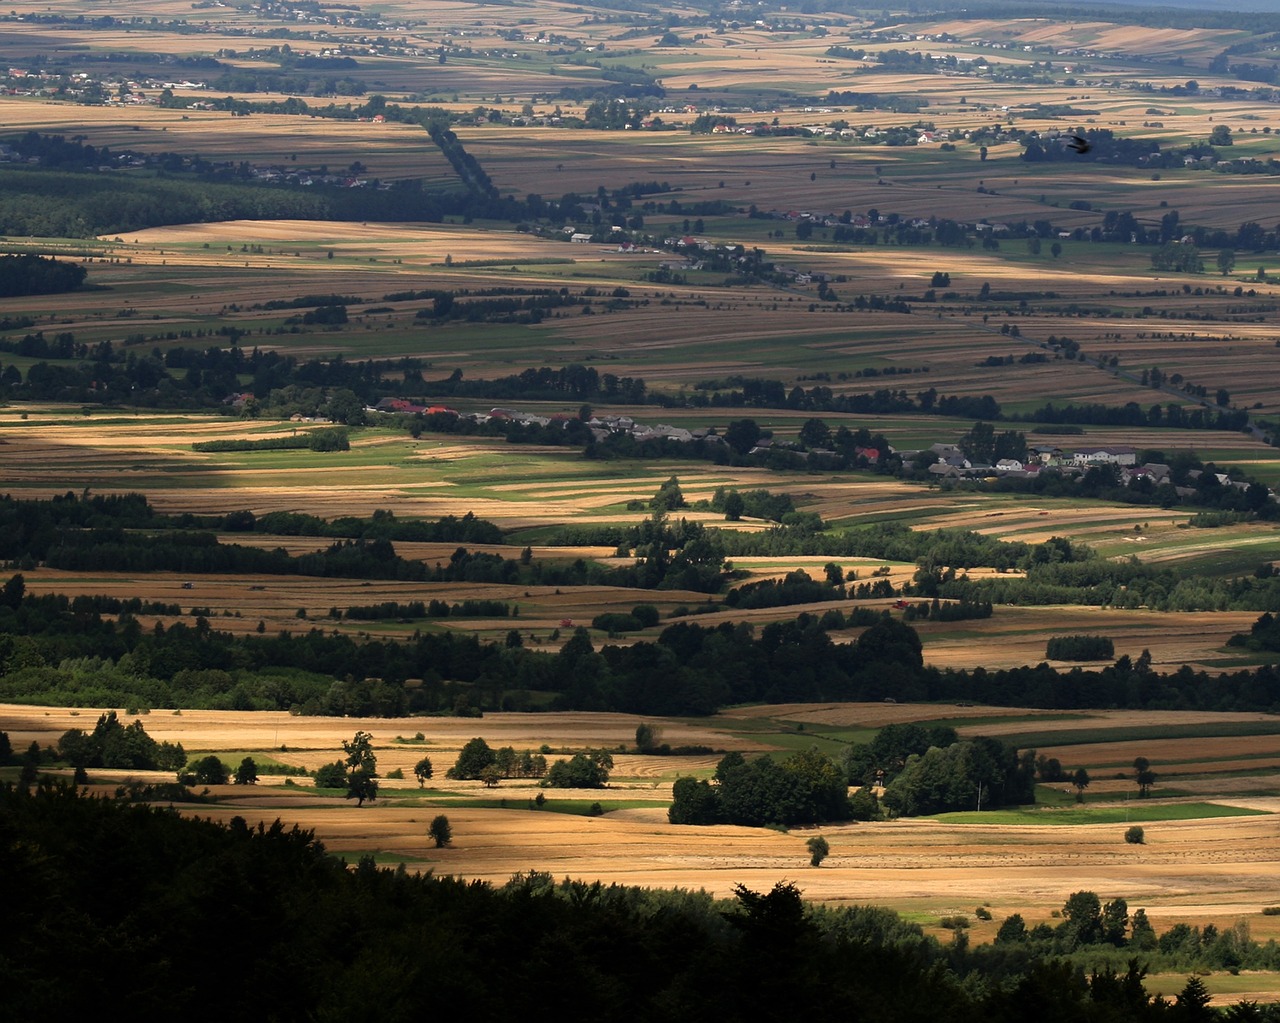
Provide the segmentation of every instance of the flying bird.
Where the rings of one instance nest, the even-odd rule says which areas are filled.
[[[1072,134],[1063,137],[1064,145],[1077,153],[1082,154],[1088,152],[1092,147],[1090,143],[1084,138],[1080,136]]]

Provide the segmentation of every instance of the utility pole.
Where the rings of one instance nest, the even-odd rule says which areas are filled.
[[[977,788],[977,804],[976,809],[980,812],[981,808],[982,792],[983,785],[980,781]]]

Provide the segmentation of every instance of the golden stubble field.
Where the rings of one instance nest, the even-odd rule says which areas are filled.
[[[251,159],[255,165],[314,170],[323,165],[336,175],[358,162],[365,168],[358,176],[383,180],[422,179],[434,187],[456,186],[456,174],[423,128],[408,124],[314,118],[297,115],[256,113],[243,117],[225,111],[168,109],[155,106],[93,107],[70,103],[56,103],[29,97],[4,97],[0,102],[0,118],[6,131],[34,131],[86,138],[89,144],[121,151],[199,156],[216,163]]]
[[[1275,284],[1246,279],[1254,272],[1196,279],[1197,295],[1179,277],[1153,273],[1147,253],[1068,243],[1061,257],[1028,254],[1025,241],[1005,241],[1014,252],[940,251],[892,246],[850,247],[787,238],[763,242],[779,266],[835,275],[834,293],[842,303],[869,296],[905,297],[912,314],[847,309],[816,301],[815,286],[725,286],[722,275],[690,273],[688,283],[653,287],[638,280],[670,255],[553,240],[490,225],[241,221],[148,229],[102,240],[105,259],[91,265],[94,280],[127,296],[129,316],[144,311],[165,324],[223,321],[235,302],[234,320],[250,330],[272,332],[285,316],[257,308],[288,290],[325,288],[376,303],[377,315],[352,306],[350,327],[262,338],[259,342],[301,356],[395,352],[478,376],[506,375],[516,363],[608,362],[609,373],[641,376],[653,387],[676,389],[735,374],[787,380],[825,373],[910,368],[909,393],[931,387],[941,394],[989,394],[1005,407],[1030,410],[1049,398],[1058,403],[1197,405],[1199,399],[1174,386],[1157,391],[1140,383],[1153,366],[1213,395],[1223,387],[1234,405],[1269,414],[1278,406],[1268,366],[1276,349],[1263,314],[1276,300]],[[496,344],[484,326],[430,325],[414,318],[424,301],[382,302],[387,293],[433,288],[454,291],[479,287],[626,289],[640,305],[608,311],[609,319],[567,314],[505,332]],[[99,309],[72,295],[61,307],[62,323],[92,338],[113,326]],[[945,268],[952,289],[933,303],[922,300],[933,274]],[[861,393],[890,382],[851,378],[833,381],[835,393]],[[1048,345],[1069,337],[1095,362],[1065,360]],[[984,286],[995,294],[1043,296],[1031,309],[1010,298],[979,301]],[[47,313],[47,298],[9,302],[15,310]],[[1201,323],[1160,317],[1170,308]],[[1236,314],[1242,305],[1255,311],[1242,322]],[[992,368],[990,359],[1012,360]]]
[[[341,742],[362,728],[373,735],[380,773],[402,769],[408,780],[384,780],[379,800],[366,806],[311,794],[306,778],[289,788],[267,770],[256,788],[218,787],[216,803],[178,808],[206,818],[283,821],[314,830],[330,851],[352,862],[370,852],[384,862],[499,883],[524,870],[634,885],[702,889],[727,897],[736,883],[764,891],[780,880],[797,882],[807,898],[835,904],[883,903],[933,927],[937,917],[989,905],[993,922],[974,921],[974,939],[988,941],[1005,916],[1018,911],[1031,923],[1048,919],[1072,891],[1091,890],[1145,909],[1159,931],[1180,920],[1228,926],[1243,918],[1260,938],[1271,931],[1260,910],[1275,902],[1280,880],[1274,796],[1230,800],[1270,812],[1263,816],[1146,823],[1146,845],[1127,845],[1120,825],[959,825],[918,819],[778,831],[731,826],[679,827],[665,822],[671,782],[682,773],[708,774],[718,756],[662,758],[618,753],[607,790],[547,790],[509,779],[492,790],[442,777],[465,741],[480,735],[493,747],[550,748],[549,761],[576,748],[631,746],[639,718],[620,714],[491,714],[481,718],[330,719],[293,717],[287,714],[155,710],[142,719],[153,738],[182,743],[190,757],[215,752],[234,764],[247,754],[313,769],[341,757]],[[877,727],[896,721],[937,719],[939,707],[837,704],[731,710],[710,720],[660,721],[663,741],[753,752],[768,748],[768,736],[741,729],[759,715],[825,726]],[[0,729],[9,732],[15,748],[54,742],[68,727],[92,728],[97,711],[0,705]],[[1070,724],[1048,715],[1037,727],[1115,727],[1152,722],[1152,714],[1091,712]],[[1001,715],[1024,729],[1031,711],[973,707],[946,709],[948,716],[983,718],[971,731],[992,734]],[[454,845],[438,851],[424,837],[428,822],[443,811],[453,825]],[[596,818],[553,811],[562,800],[596,800],[615,808]],[[808,866],[804,841],[816,832],[828,839],[832,853],[819,870]],[[436,773],[424,791],[414,781],[412,767],[423,754],[431,758]],[[120,772],[94,772],[90,782],[109,788],[127,777]],[[1167,712],[1168,723],[1200,723],[1204,716]],[[539,791],[548,798],[547,809],[533,809]]]
[[[381,429],[356,433],[351,452],[195,452],[192,443],[220,439],[259,439],[314,426],[181,414],[99,417],[53,408],[0,411],[0,465],[6,490],[16,496],[48,496],[72,492],[142,492],[162,514],[220,515],[238,511],[300,511],[330,519],[391,508],[400,518],[474,514],[507,529],[638,523],[649,511],[627,509],[628,501],[646,502],[667,478],[677,476],[687,502],[708,501],[721,486],[789,492],[800,508],[844,524],[902,518],[920,528],[958,528],[1031,544],[1061,535],[1089,543],[1108,557],[1133,557],[1171,567],[1200,566],[1225,553],[1263,563],[1275,554],[1275,527],[1260,522],[1221,531],[1186,530],[1187,512],[1078,501],[1068,506],[1007,494],[948,492],[870,474],[771,473],[759,468],[680,463],[606,464],[582,460],[556,448],[521,448],[515,463],[509,446],[484,438],[420,439]],[[217,629],[238,634],[298,629],[304,612],[309,625],[392,639],[409,637],[418,628],[463,630],[500,640],[514,627],[530,642],[554,650],[550,634],[567,620],[579,626],[606,610],[627,611],[637,603],[655,603],[663,613],[704,602],[704,594],[597,586],[497,585],[242,575],[39,570],[23,573],[32,592],[137,598],[177,605],[183,618],[200,609]],[[1256,612],[1167,613],[1141,609],[1001,606],[989,619],[951,623],[916,621],[927,663],[941,667],[1011,668],[1043,661],[1048,636],[1082,634],[1108,636],[1120,654],[1136,658],[1147,649],[1157,670],[1175,671],[1184,664],[1215,670],[1241,663],[1224,646],[1233,635],[1248,631]],[[330,609],[438,599],[452,604],[475,597],[518,606],[519,618],[380,621],[336,620]],[[735,559],[748,580],[778,578],[799,568],[820,579],[831,560],[864,583],[884,568],[895,588],[911,582],[916,565],[871,558],[792,555]],[[890,600],[865,598],[777,609],[722,610],[698,619],[704,625],[747,620],[759,628],[780,617],[858,607],[887,608]],[[330,539],[229,532],[221,541],[301,554],[327,547]],[[560,548],[534,542],[531,553],[541,561],[589,557],[610,568],[622,564],[611,547]],[[397,553],[430,566],[447,562],[459,543],[397,543]],[[689,508],[683,516],[711,527],[725,526],[720,513]],[[482,549],[515,559],[527,543],[518,537],[509,545]],[[767,426],[795,430],[800,413]],[[143,615],[145,628],[174,616]],[[862,630],[854,628],[836,638],[853,643]],[[769,523],[746,521],[739,528],[757,531]]]
[[[1193,384],[1224,386],[1235,403],[1274,405],[1275,393],[1257,367],[1273,348],[1260,326],[1223,333],[1180,330],[1173,342],[1143,323],[1116,331],[1106,319],[1001,318],[988,324],[967,308],[949,306],[907,317],[889,313],[854,314],[810,303],[811,294],[707,290],[690,285],[672,291],[637,289],[631,279],[644,257],[566,246],[448,230],[404,229],[402,241],[372,238],[350,238],[334,226],[310,225],[306,247],[274,238],[271,226],[242,224],[209,229],[210,249],[171,240],[202,233],[164,230],[166,242],[147,243],[140,235],[129,264],[104,264],[93,270],[98,280],[124,292],[161,328],[226,322],[229,302],[241,303],[233,319],[256,333],[273,334],[286,314],[259,308],[286,289],[316,287],[365,296],[375,313],[353,306],[350,327],[263,336],[255,342],[304,359],[341,353],[358,357],[390,350],[424,359],[442,376],[459,367],[470,377],[508,375],[515,366],[598,362],[601,371],[643,377],[652,387],[673,391],[734,374],[784,380],[818,372],[848,374],[833,390],[856,395],[889,385],[906,392],[987,393],[1008,408],[1031,410],[1045,401],[1149,406],[1158,403],[1188,404],[1191,399],[1173,387],[1163,392],[1140,385],[1141,374],[1152,366],[1183,374]],[[581,289],[583,276],[632,289],[633,298],[649,304],[609,313],[609,320],[573,315],[500,332],[464,325],[425,326],[413,317],[425,300],[372,305],[391,292],[416,288],[545,287],[568,280]],[[903,286],[920,288],[931,261],[897,265],[842,263],[859,276],[837,286],[849,298]],[[50,314],[47,301],[22,305],[89,339],[119,335],[90,299],[71,297]],[[1044,344],[1052,336],[1070,336],[1095,355],[1116,356],[1119,372],[1056,357]],[[484,261],[576,258],[557,275],[555,266],[445,268],[442,261],[456,251]],[[1158,446],[1218,444],[1220,436],[1160,437]],[[906,381],[852,377],[853,370],[877,372],[912,369]],[[975,292],[993,268],[975,265],[964,279]],[[758,410],[756,419],[794,419],[786,410]],[[664,422],[673,415],[648,408],[642,416]],[[995,324],[1019,326],[1021,338],[1004,335]],[[954,439],[944,423],[928,441]],[[242,245],[266,245],[265,253],[243,253]],[[324,245],[335,246],[339,258],[326,261]],[[1016,362],[1023,357],[1048,357],[1048,362]],[[1015,360],[992,368],[988,358]]]

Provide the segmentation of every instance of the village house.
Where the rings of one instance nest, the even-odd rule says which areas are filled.
[[[1107,464],[1125,466],[1132,466],[1136,464],[1136,452],[1134,448],[1119,446],[1107,448],[1074,449],[1070,460],[1072,464],[1085,467]]]

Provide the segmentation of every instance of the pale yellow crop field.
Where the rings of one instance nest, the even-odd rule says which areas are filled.
[[[296,115],[255,113],[241,118],[225,111],[168,109],[156,106],[100,107],[37,100],[30,97],[0,96],[0,132],[22,130],[85,137],[89,144],[120,150],[200,156],[210,161],[237,164],[251,155],[255,165],[277,165],[285,169],[315,169],[324,164],[335,174],[358,162],[366,168],[358,176],[386,180],[420,178],[441,188],[456,185],[456,175],[423,128],[407,124],[310,118]]]
[[[267,770],[255,788],[214,787],[217,803],[196,805],[189,811],[213,819],[281,820],[314,830],[329,851],[349,859],[376,852],[380,861],[498,883],[527,870],[634,885],[703,889],[727,897],[736,883],[764,891],[780,880],[798,882],[806,898],[830,904],[884,904],[926,922],[984,904],[994,913],[992,922],[973,921],[973,940],[990,940],[1003,918],[1018,911],[1031,923],[1047,920],[1071,891],[1090,890],[1144,909],[1160,931],[1179,921],[1227,926],[1246,919],[1260,938],[1268,931],[1260,909],[1273,903],[1280,870],[1274,855],[1274,817],[1266,816],[1149,823],[1144,846],[1125,845],[1119,825],[960,825],[927,820],[903,820],[776,831],[732,826],[686,827],[665,823],[671,783],[680,772],[708,772],[715,758],[649,757],[616,753],[614,776],[606,790],[549,790],[507,779],[493,789],[442,777],[464,742],[481,735],[490,745],[562,751],[601,746],[629,746],[640,718],[616,714],[487,714],[484,718],[332,719],[263,712],[153,711],[144,718],[149,735],[183,745],[189,754],[220,753],[235,762],[245,754],[313,768],[341,757],[341,742],[359,728],[372,733],[380,773],[401,769],[407,780],[382,779],[380,798],[364,807],[310,792],[306,778],[289,788]],[[765,713],[790,720],[869,727],[924,717],[925,707],[848,704],[742,709],[702,721],[660,721],[663,740],[751,752],[765,747],[748,733],[734,735],[734,720]],[[96,712],[0,705],[0,728],[18,745],[53,742],[67,728],[92,726]],[[550,811],[566,799],[625,804],[596,818]],[[424,834],[431,817],[446,811],[455,837],[448,849],[432,849]],[[817,832],[827,839],[832,850],[819,871],[808,867],[805,840]],[[1090,712],[1097,724],[1153,723],[1155,716]],[[425,754],[436,768],[427,790],[420,792],[411,768]],[[954,708],[953,716],[1027,715],[1014,709]],[[110,787],[126,775],[103,771],[91,775],[91,784]],[[1275,812],[1274,801],[1256,798],[1244,801]],[[1165,713],[1170,723],[1203,717]],[[538,792],[548,799],[548,809],[533,808]],[[980,730],[991,735],[996,725],[987,719]],[[1071,724],[1047,719],[1039,727]]]
[[[639,523],[648,513],[644,505],[665,479],[677,475],[687,502],[709,501],[721,486],[791,492],[799,507],[838,522],[904,517],[923,528],[958,528],[1029,543],[1064,535],[1102,547],[1107,553],[1175,567],[1196,564],[1224,549],[1265,562],[1275,550],[1275,528],[1264,523],[1242,525],[1229,534],[1186,532],[1187,511],[1090,503],[1067,506],[1011,495],[947,492],[873,475],[812,476],[802,471],[782,475],[759,468],[660,463],[630,464],[600,476],[597,463],[568,457],[564,449],[521,446],[518,463],[508,462],[508,446],[485,438],[417,439],[387,431],[357,431],[351,452],[196,452],[191,444],[216,439],[261,439],[310,426],[187,415],[122,416],[104,420],[55,409],[32,411],[0,410],[0,445],[9,492],[31,496],[80,491],[142,491],[160,513],[216,515],[237,511],[302,511],[330,519],[390,508],[404,518],[475,514],[510,530],[570,524]],[[33,592],[139,597],[209,611],[213,627],[234,633],[297,628],[299,614],[346,632],[408,638],[417,627],[462,629],[499,639],[514,627],[539,644],[566,619],[581,625],[600,613],[655,601],[663,612],[704,602],[705,594],[603,587],[502,586],[277,577],[149,575],[40,569],[26,575]],[[917,620],[927,663],[941,667],[1009,668],[1043,661],[1048,636],[1096,633],[1113,639],[1117,656],[1151,652],[1157,670],[1220,666],[1229,637],[1249,630],[1256,612],[1171,613],[1102,608],[1001,606],[989,619],[950,623]],[[331,620],[330,609],[437,599],[453,604],[474,597],[519,605],[520,619],[398,621]],[[832,559],[863,583],[884,567],[895,588],[910,583],[916,566],[868,558],[791,557],[734,559],[744,581],[778,578],[798,568],[819,579]],[[884,598],[748,611],[726,608],[699,619],[704,625],[745,620],[760,627],[780,617],[889,604]],[[224,533],[222,541],[304,554],[333,542],[313,538]],[[534,557],[556,561],[588,556],[608,568],[622,565],[611,548],[560,548],[533,544]],[[397,543],[398,554],[429,566],[446,561],[458,544]],[[725,525],[719,513],[691,507],[683,516],[711,527]],[[795,431],[803,417],[796,413],[764,424]],[[523,542],[493,551],[515,559]],[[834,638],[853,643],[862,630],[853,629]],[[767,523],[747,522],[741,528],[759,531]],[[972,570],[971,579],[994,575],[988,570]]]

